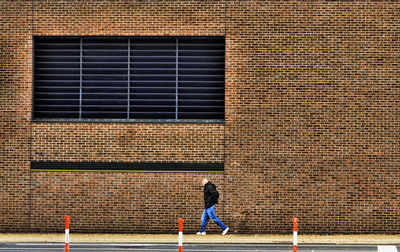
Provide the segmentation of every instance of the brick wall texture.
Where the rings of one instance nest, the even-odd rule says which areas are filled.
[[[48,0],[44,1],[0,0],[0,232],[63,232],[63,216],[71,215],[71,232],[166,233],[177,232],[177,218],[185,218],[185,233],[198,231],[203,206],[201,180],[205,175],[217,184],[221,197],[216,214],[236,233],[290,233],[292,216],[300,218],[299,229],[300,233],[400,233],[400,209],[400,82],[399,69],[400,47],[400,3],[395,1],[174,1]],[[32,122],[32,36],[50,35],[226,36],[226,58],[225,123],[98,123]],[[30,170],[30,161],[218,162],[225,162],[225,173],[38,172]],[[220,232],[215,224],[210,223],[208,232]]]

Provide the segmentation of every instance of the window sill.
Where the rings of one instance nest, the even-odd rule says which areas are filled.
[[[84,123],[199,123],[208,124],[212,123],[217,124],[225,124],[225,120],[203,120],[197,119],[175,120],[157,119],[159,120],[153,119],[144,119],[140,120],[136,119],[134,120],[120,119],[32,119],[31,122],[63,122]]]

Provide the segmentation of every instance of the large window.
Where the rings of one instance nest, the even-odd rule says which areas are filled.
[[[225,39],[221,37],[35,37],[34,42],[34,81],[33,120],[85,120],[164,121],[224,121],[225,58]]]

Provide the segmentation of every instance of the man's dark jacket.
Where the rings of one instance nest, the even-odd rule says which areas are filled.
[[[218,197],[219,195],[216,189],[216,185],[210,182],[207,182],[204,187],[204,199],[205,207],[206,209],[212,207],[213,205],[218,203]]]

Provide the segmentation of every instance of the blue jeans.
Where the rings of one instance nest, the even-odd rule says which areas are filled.
[[[200,230],[200,232],[204,232],[209,219],[211,219],[223,230],[225,230],[227,228],[215,215],[215,205],[212,206],[212,207],[205,209],[204,209],[202,217],[202,226]]]

